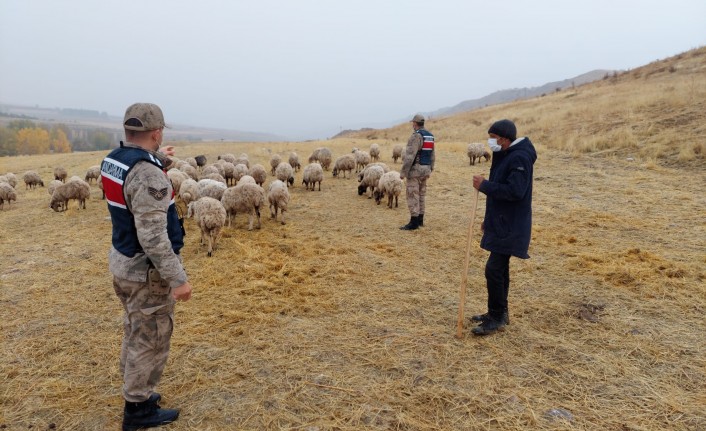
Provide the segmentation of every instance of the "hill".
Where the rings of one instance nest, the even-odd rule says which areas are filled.
[[[429,128],[440,136],[435,171],[429,181],[424,228],[408,233],[397,229],[409,219],[403,195],[398,208],[388,209],[356,193],[357,180],[326,174],[320,191],[305,191],[298,171],[284,226],[263,215],[262,230],[246,231],[247,217],[241,214],[223,231],[213,258],[207,255],[194,220],[187,220],[183,259],[195,292],[191,301],[177,305],[170,357],[159,388],[163,406],[183,408],[170,430],[478,430],[607,430],[694,431],[706,429],[706,272],[705,173],[699,143],[706,95],[703,48],[576,89],[430,121]],[[68,212],[53,213],[45,188],[27,189],[19,184],[17,201],[0,208],[0,383],[0,429],[102,430],[119,428],[123,405],[118,358],[122,331],[122,308],[114,293],[106,259],[112,233],[107,208],[95,183],[85,210],[70,202]],[[511,259],[510,324],[504,332],[483,339],[467,335],[472,324],[465,322],[465,338],[454,338],[466,247],[470,246],[466,316],[484,310],[487,303],[483,270],[488,253],[479,247],[480,230],[467,237],[473,194],[471,175],[488,174],[489,162],[470,166],[465,153],[468,140],[484,141],[490,121],[509,115],[536,143],[531,260]],[[210,162],[223,153],[248,154],[251,162],[267,166],[272,154],[298,153],[303,161],[316,147],[327,146],[336,157],[378,142],[384,163],[399,170],[391,158],[392,146],[408,139],[409,124],[365,133],[358,137],[312,142],[177,144],[179,158],[204,154]],[[36,170],[47,184],[56,165],[79,177],[106,155],[105,151],[0,158],[0,174]],[[480,194],[476,226],[482,218],[485,200]],[[624,147],[624,137],[637,137],[634,145]]]

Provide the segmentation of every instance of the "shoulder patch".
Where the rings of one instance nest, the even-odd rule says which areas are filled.
[[[160,190],[156,189],[152,187],[148,187],[148,191],[150,195],[154,197],[157,200],[161,200],[167,195],[168,189],[166,187]]]

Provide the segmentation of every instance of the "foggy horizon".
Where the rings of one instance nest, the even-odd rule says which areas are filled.
[[[350,5],[318,1],[245,3],[208,0],[198,3],[160,0],[151,2],[70,0],[66,2],[6,0],[0,4],[0,100],[2,104],[93,110],[121,118],[126,107],[137,101],[157,103],[163,109],[167,123],[278,135],[292,140],[325,139],[343,130],[394,124],[418,112],[430,112],[506,89],[535,87],[581,75],[596,69],[629,70],[706,44],[706,3],[697,1],[609,2],[605,0],[567,4],[552,0],[529,5],[517,0],[490,5],[483,2],[442,0],[434,4],[412,0],[383,2],[363,0]]]

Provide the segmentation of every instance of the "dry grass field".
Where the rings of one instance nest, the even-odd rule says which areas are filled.
[[[397,229],[409,220],[404,197],[395,210],[356,194],[356,179],[334,178],[326,171],[321,192],[304,191],[298,172],[285,225],[273,222],[264,212],[262,229],[248,232],[243,214],[223,233],[213,257],[208,258],[193,220],[188,220],[184,260],[195,291],[191,301],[177,305],[171,354],[159,389],[165,407],[181,407],[181,418],[165,430],[632,430],[705,430],[706,426],[706,168],[703,138],[706,125],[706,51],[701,49],[577,89],[428,122],[428,128],[438,136],[437,167],[429,183],[425,228],[409,233]],[[85,211],[72,202],[67,213],[53,213],[45,187],[28,191],[19,183],[17,202],[0,212],[0,430],[119,430],[123,404],[118,366],[122,314],[106,267],[111,228],[106,205],[95,185]],[[486,139],[489,123],[505,116],[516,121],[520,135],[528,135],[536,145],[533,239],[528,260],[511,259],[510,325],[504,333],[483,338],[454,336],[472,196],[471,175],[488,172],[488,162],[469,167],[465,144]],[[178,144],[179,157],[246,152],[252,161],[267,166],[270,154],[296,151],[304,162],[314,148],[326,145],[336,157],[376,141],[383,149],[383,161],[392,167],[391,147],[411,134],[409,124],[392,129],[323,142]],[[48,183],[55,166],[61,165],[80,177],[106,153],[78,153],[0,159],[0,173],[37,170]],[[486,298],[483,268],[488,253],[479,248],[480,230],[473,237],[465,315],[483,311]],[[481,196],[477,215],[482,218],[485,199]]]

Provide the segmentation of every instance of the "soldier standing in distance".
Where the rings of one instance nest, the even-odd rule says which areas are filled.
[[[123,376],[123,394],[125,401],[122,430],[133,430],[170,423],[178,418],[179,409],[162,409],[159,404],[161,397],[155,390],[167,360],[173,327],[173,313],[176,300],[190,300],[192,289],[183,266],[179,253],[183,245],[184,232],[175,208],[173,189],[164,168],[168,160],[158,151],[163,140],[164,118],[161,110],[156,104],[136,103],[127,108],[124,119],[126,143],[120,142],[120,147],[112,151],[101,163],[101,177],[112,222],[112,245],[109,255],[109,268],[113,276],[113,287],[124,308],[124,332],[120,360],[120,369]]]
[[[406,198],[411,217],[409,223],[401,227],[402,230],[415,230],[424,225],[426,183],[434,168],[435,156],[435,145],[434,136],[424,128],[425,119],[422,115],[416,114],[411,121],[414,131],[408,140],[405,152],[403,156],[403,163],[400,173],[400,177],[406,180]]]

